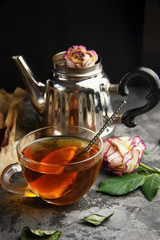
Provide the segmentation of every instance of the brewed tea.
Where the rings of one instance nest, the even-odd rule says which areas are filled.
[[[24,166],[24,175],[31,188],[42,198],[49,202],[59,205],[69,204],[78,200],[87,192],[92,185],[96,178],[98,174],[101,164],[101,160],[98,158],[96,158],[96,154],[99,150],[99,147],[97,145],[93,145],[89,150],[76,158],[75,156],[79,153],[88,145],[88,141],[84,139],[73,137],[63,137],[49,137],[40,139],[33,142],[24,149],[23,153],[26,158],[34,160]],[[95,159],[89,162],[85,160],[93,156],[95,155]],[[37,161],[40,164],[36,164]],[[80,161],[83,164],[79,164]]]

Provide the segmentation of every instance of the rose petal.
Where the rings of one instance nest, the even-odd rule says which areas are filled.
[[[138,166],[139,162],[139,151],[135,151],[134,154],[131,159],[130,159],[126,162],[127,168],[127,173],[133,173]]]
[[[110,143],[111,141],[111,145],[112,144],[118,148],[122,156],[124,156],[128,151],[129,150],[131,149],[131,145],[132,139],[130,138],[129,140],[117,139],[113,138],[115,139],[111,139]]]
[[[142,139],[138,136],[134,137],[134,142],[133,142],[131,137],[122,137],[118,138],[118,137],[109,138],[105,140],[104,141],[104,149],[106,150],[104,153],[104,161],[105,169],[119,175],[121,175],[124,173],[133,173],[138,166],[142,157],[143,153],[146,148],[145,144],[144,144]]]
[[[108,162],[107,160],[108,163],[108,165],[110,168],[114,168],[121,165],[123,160],[123,157],[121,156],[116,156],[118,157],[110,158],[111,159],[107,158]]]
[[[140,153],[140,156],[138,157],[142,158],[143,154],[143,153],[146,149],[146,146],[143,141],[139,136],[137,136],[133,139],[135,140],[136,149],[138,149]]]
[[[66,61],[66,66],[69,67],[76,68],[85,67],[89,67],[95,65],[95,63],[98,59],[98,56],[94,50],[91,50],[87,51],[86,47],[81,45],[79,46],[73,45],[73,47],[68,48],[68,49],[65,53],[63,57]]]

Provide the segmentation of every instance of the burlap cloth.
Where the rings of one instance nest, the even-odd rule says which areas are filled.
[[[24,120],[24,100],[27,96],[28,98],[28,94],[25,90],[18,87],[13,93],[7,93],[4,89],[0,89],[0,142],[1,140],[0,147],[0,176],[5,167],[13,163],[17,162],[17,156],[16,147],[18,140],[28,132],[33,129],[37,127],[36,126],[30,127],[32,126],[26,126]]]

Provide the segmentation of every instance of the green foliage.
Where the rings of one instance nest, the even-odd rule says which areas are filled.
[[[106,180],[101,181],[99,188],[99,189],[96,191],[101,192],[111,195],[123,195],[128,193],[134,190],[140,186],[142,186],[145,180],[145,175],[135,174],[125,174],[120,177],[116,177],[110,178]]]
[[[159,175],[155,173],[152,174],[147,176],[147,177],[143,185],[142,186],[142,191],[146,198],[151,201],[156,195],[159,189],[160,185],[160,175]]]
[[[102,224],[102,222],[106,221],[111,217],[112,217],[114,213],[110,214],[110,215],[106,217],[101,215],[95,214],[90,215],[88,216],[83,219],[80,220],[83,221],[92,225],[97,226],[101,224]]]
[[[27,226],[23,228],[21,234],[21,240],[33,240],[37,239],[42,240],[55,240],[59,239],[59,238],[61,234],[61,232],[59,231],[53,231],[37,230],[33,230],[31,229]]]
[[[111,178],[101,181],[99,187],[97,191],[100,192],[111,195],[115,196],[119,196],[124,195],[138,188],[139,187],[141,188],[142,192],[146,198],[150,201],[155,197],[160,187],[160,174],[156,173],[152,173],[142,172],[142,171],[139,173],[129,174],[125,174],[120,177],[115,177]]]

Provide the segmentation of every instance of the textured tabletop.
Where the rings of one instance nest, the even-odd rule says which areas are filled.
[[[34,229],[53,230],[59,230],[63,232],[60,239],[65,240],[77,239],[84,240],[111,240],[115,239],[120,240],[136,240],[134,239],[156,240],[160,239],[160,191],[157,195],[151,202],[147,200],[139,189],[127,195],[119,197],[116,197],[105,195],[96,191],[101,180],[108,178],[109,174],[104,172],[102,168],[95,183],[87,194],[78,202],[72,205],[63,207],[50,205],[38,198],[24,198],[5,192],[0,186],[0,239],[5,240],[16,240],[20,239],[20,234],[21,230],[24,226],[28,226]],[[160,102],[155,108],[144,114],[136,118],[137,126],[133,128],[128,128],[121,124],[116,126],[115,136],[129,136],[133,137],[138,135],[143,139],[147,147],[147,150],[152,151],[152,154],[146,156],[144,161],[147,165],[160,167]],[[108,215],[114,212],[114,214],[108,221],[97,227],[92,227],[81,223],[80,219],[81,219],[91,214],[97,214]],[[134,107],[140,104],[139,99],[135,94],[133,97],[127,97],[128,105]],[[116,107],[122,97],[112,96],[113,108]]]

